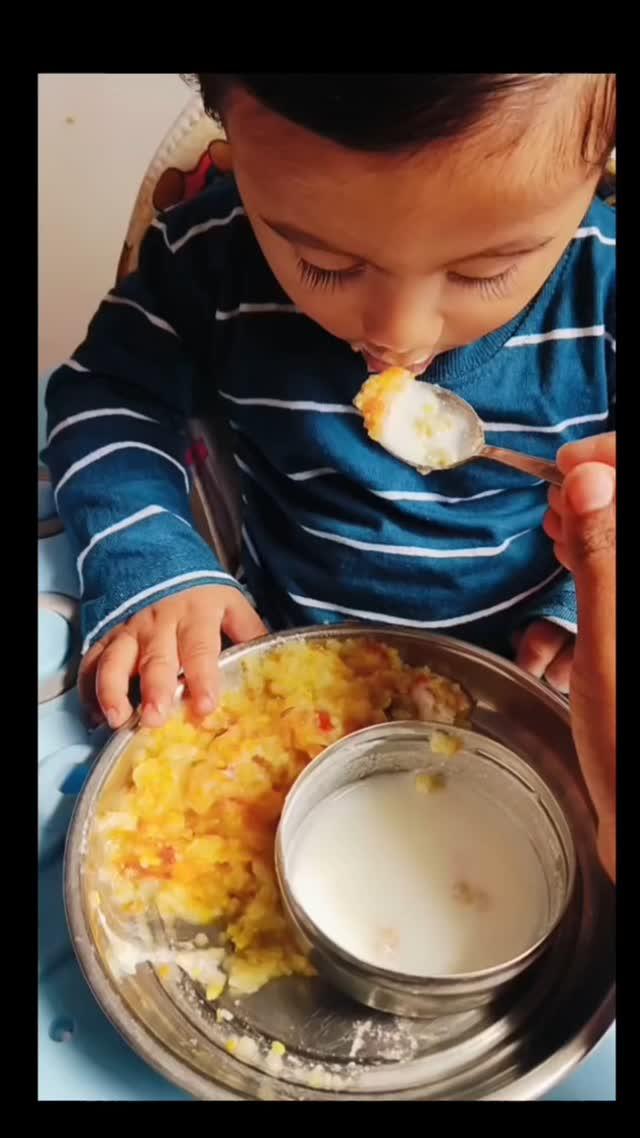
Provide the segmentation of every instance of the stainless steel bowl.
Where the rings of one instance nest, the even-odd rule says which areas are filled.
[[[102,1008],[133,1048],[153,1067],[196,1098],[208,1100],[274,1099],[335,1101],[472,1099],[528,1100],[538,1098],[569,1073],[593,1049],[614,1021],[615,1008],[615,893],[597,861],[595,824],[572,745],[567,706],[551,690],[491,653],[448,638],[378,626],[336,626],[290,632],[231,649],[221,658],[222,689],[234,688],[241,680],[243,662],[296,640],[373,636],[396,648],[409,664],[428,666],[459,681],[476,701],[471,726],[530,763],[548,786],[570,822],[578,864],[576,887],[567,913],[548,951],[524,973],[500,1002],[466,1012],[420,1020],[378,1014],[346,1000],[319,980],[290,979],[274,982],[251,997],[226,1004],[234,1022],[217,1023],[216,1010],[185,975],[166,979],[148,964],[123,977],[114,972],[105,940],[92,918],[91,894],[101,888],[90,854],[93,826],[104,789],[126,776],[126,750],[135,733],[135,724],[115,734],[100,756],[80,798],[68,838],[65,867],[65,898],[72,941],[88,983]],[[243,1034],[257,1042],[258,1056],[246,1061],[225,1051],[230,1034]],[[275,1039],[288,1048],[281,1072],[273,1073],[261,1059]]]
[[[465,747],[451,760],[431,750],[432,734],[443,735],[442,723],[391,722],[366,728],[330,746],[305,769],[288,795],[278,829],[276,841],[276,869],[286,912],[301,945],[321,974],[343,992],[375,1010],[413,1018],[425,1018],[475,1009],[503,996],[506,988],[544,952],[567,909],[575,886],[576,854],[566,817],[545,783],[527,763],[503,746],[476,733],[455,727],[451,732]],[[313,809],[336,792],[376,774],[415,771],[445,775],[448,780],[462,782],[479,795],[492,798],[528,836],[544,876],[547,898],[545,918],[534,940],[518,957],[478,971],[445,976],[410,976],[362,962],[334,942],[308,915],[304,896],[297,894],[291,880],[296,844]]]

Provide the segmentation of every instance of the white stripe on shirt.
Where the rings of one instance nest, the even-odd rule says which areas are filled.
[[[118,296],[111,294],[107,294],[104,298],[104,303],[116,304],[120,304],[131,307],[139,312],[153,325],[177,337],[178,333],[167,321],[150,312],[138,303],[126,297]]]
[[[147,600],[159,592],[190,582],[206,579],[220,579],[230,581],[235,584],[234,578],[229,574],[222,571],[202,570],[188,572],[161,582],[139,592],[124,602],[97,623],[87,635],[82,645],[81,654],[84,655],[88,649],[93,639],[101,629],[122,615],[131,607],[141,601]]]
[[[162,234],[167,247],[172,253],[176,252],[195,236],[206,232],[213,228],[224,226],[239,216],[245,216],[245,211],[242,206],[237,206],[226,216],[222,218],[213,218],[193,226],[180,237],[173,242],[169,241],[166,224],[156,218],[151,223],[151,227],[158,229]]]
[[[263,303],[242,303],[237,308],[230,310],[225,310],[217,309],[215,313],[215,319],[218,321],[225,321],[243,315],[260,314],[274,312],[289,313],[298,314],[300,310],[294,304],[288,303],[267,302]]]
[[[303,471],[288,473],[285,472],[285,476],[291,480],[296,481],[305,481],[320,477],[339,474],[336,468],[319,468]],[[255,480],[258,481],[257,477],[254,471],[243,461],[235,451],[233,456],[237,465],[242,471]]]
[[[289,473],[286,473],[286,477],[294,481],[305,481],[324,476],[337,474],[339,472],[334,468],[319,468]]]
[[[69,479],[80,470],[105,457],[120,450],[129,448],[144,450],[156,454],[174,465],[183,475],[185,482],[187,493],[190,493],[189,479],[186,469],[174,458],[161,450],[148,444],[132,441],[126,441],[106,445],[92,452],[72,464],[58,482],[54,492],[54,497],[57,503],[59,492]]]
[[[453,627],[478,620],[512,607],[543,589],[561,574],[564,570],[560,567],[539,584],[499,604],[458,617],[432,621],[422,621],[392,616],[388,614],[355,609],[290,593],[288,594],[295,603],[303,607],[334,612],[359,619],[413,628],[426,629]]]
[[[237,453],[234,452],[233,455],[234,460],[239,469],[253,479],[257,481],[256,475],[254,473],[244,461],[240,457]]]
[[[588,226],[579,228],[574,235],[574,238],[579,239],[590,237],[594,237],[601,243],[605,245],[614,246],[616,245],[616,238],[606,236],[597,226]]]
[[[421,558],[439,558],[446,559],[495,556],[501,554],[517,539],[533,531],[531,528],[512,535],[499,545],[492,547],[487,546],[473,547],[465,549],[438,549],[422,547],[392,545],[380,543],[373,543],[350,538],[343,535],[315,529],[300,524],[301,529],[313,536],[325,540],[370,552],[376,552],[396,556],[401,556]]]
[[[604,325],[600,324],[595,326],[553,329],[547,332],[526,334],[514,336],[507,340],[504,346],[508,348],[515,348],[523,346],[535,345],[543,342],[569,340],[594,337],[606,337],[607,335]]]
[[[421,502],[436,501],[452,504],[480,499],[508,492],[511,488],[502,488],[483,491],[473,495],[462,497],[449,497],[432,492],[416,491],[383,491],[368,488],[373,495],[388,501],[408,501]],[[317,477],[340,474],[333,468],[318,468],[314,470],[286,474],[289,479],[296,481],[305,481]],[[235,451],[233,455],[236,466],[254,480],[260,482],[256,474]],[[544,480],[537,480],[517,489],[529,489],[543,484]]]
[[[531,424],[488,422],[483,423],[484,430],[494,432],[518,432],[541,433],[559,433],[569,427],[586,423],[606,420],[609,416],[609,410],[603,412],[566,419],[556,424],[542,426]]]
[[[321,403],[313,401],[303,400],[290,401],[263,397],[238,397],[219,389],[218,394],[225,399],[239,405],[256,406],[264,406],[294,411],[313,411],[323,413],[352,414],[359,415],[358,411],[351,405],[332,403]]]
[[[370,490],[373,494],[385,500],[394,501],[406,501],[425,502],[434,501],[452,504],[463,502],[467,502],[517,490],[526,490],[543,484],[543,480],[538,480],[521,487],[501,488],[483,491],[472,495],[457,497],[450,497],[430,492],[406,491],[391,491]]]
[[[88,368],[80,364],[76,359],[71,358],[63,362],[62,367],[67,367],[78,372],[82,373],[86,373],[90,370]]]
[[[106,416],[123,416],[154,423],[159,421],[147,415],[124,408],[106,408],[102,409],[90,410],[73,415],[63,420],[54,427],[48,437],[47,444],[48,446],[55,436],[63,430],[77,423],[95,418]]]
[[[245,524],[241,529],[241,535],[248,551],[257,567],[261,568],[261,562],[252,540],[249,535]]]
[[[94,534],[86,547],[82,550],[77,559],[76,564],[80,585],[80,591],[82,595],[84,586],[82,572],[82,567],[87,555],[93,547],[104,539],[145,519],[160,514],[171,514],[166,508],[156,505],[150,505]],[[189,525],[184,518],[179,518],[184,524]],[[171,515],[177,517],[178,515]]]

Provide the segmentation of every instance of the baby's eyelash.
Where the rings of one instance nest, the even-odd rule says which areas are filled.
[[[453,272],[448,274],[449,280],[460,287],[479,290],[484,297],[498,297],[504,294],[507,285],[517,271],[518,265],[512,265],[506,270],[492,277],[484,278],[476,278],[464,276]]]
[[[321,268],[299,258],[297,264],[299,274],[303,283],[309,287],[330,290],[344,286],[350,280],[360,275],[363,270],[360,266],[344,270],[330,270]]]
[[[344,286],[362,274],[364,267],[358,266],[343,270],[331,270],[318,267],[300,257],[296,265],[302,282],[310,288],[331,291]],[[492,277],[486,278],[473,278],[451,272],[447,275],[451,282],[462,288],[475,289],[486,297],[498,297],[503,295],[507,285],[517,271],[518,265],[512,265],[506,270]]]

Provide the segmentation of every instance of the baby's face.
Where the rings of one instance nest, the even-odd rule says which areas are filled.
[[[532,300],[556,265],[589,206],[599,175],[577,162],[554,163],[552,153],[557,140],[555,104],[537,112],[518,143],[506,148],[504,116],[496,114],[497,125],[485,126],[466,139],[430,147],[410,156],[361,154],[326,141],[264,109],[250,95],[240,92],[232,96],[225,118],[238,186],[249,218],[270,267],[292,301],[323,328],[362,352],[372,372],[397,364],[421,373],[438,353],[473,343],[511,320]]]

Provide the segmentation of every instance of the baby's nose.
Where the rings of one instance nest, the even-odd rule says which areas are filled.
[[[401,294],[387,298],[384,304],[378,303],[368,311],[363,322],[364,338],[373,355],[388,359],[401,366],[421,362],[434,354],[442,336],[443,320],[437,309],[426,304],[424,295],[420,292],[412,296],[405,291]]]

